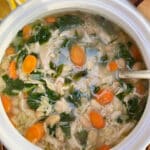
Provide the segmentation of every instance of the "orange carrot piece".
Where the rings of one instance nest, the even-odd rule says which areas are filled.
[[[24,40],[28,40],[31,36],[32,32],[32,27],[29,25],[27,25],[23,27],[23,38]]]
[[[142,57],[138,47],[136,45],[132,45],[130,49],[131,50],[131,54],[136,61],[141,61],[142,59]]]
[[[136,92],[140,94],[141,95],[143,95],[144,94],[146,89],[145,88],[142,82],[138,81],[140,82],[138,82],[135,84]]]
[[[43,123],[36,123],[32,125],[26,130],[25,135],[25,136],[30,142],[35,143],[37,143],[40,139],[41,141],[41,139],[44,135],[45,134],[44,127]]]
[[[80,66],[80,67],[84,65],[86,61],[86,54],[84,49],[78,45],[74,45],[71,47],[70,54],[70,58],[73,64],[77,65],[75,66]]]
[[[18,77],[16,65],[16,60],[15,62],[14,60],[10,62],[8,70],[9,77],[13,79],[17,79]]]
[[[12,47],[8,47],[5,52],[5,55],[8,56],[14,54],[15,54],[15,49]]]
[[[103,145],[99,148],[96,150],[110,150],[110,146],[105,144]]]
[[[37,62],[37,58],[33,55],[29,55],[27,56],[26,56],[24,60],[22,65],[22,69],[24,73],[29,74],[36,68]]]
[[[111,72],[116,71],[118,68],[118,63],[117,65],[116,61],[112,61],[108,63],[108,70]]]
[[[106,127],[105,126],[105,121],[101,114],[100,114],[97,112],[93,110],[89,113],[89,117],[93,127],[98,129]]]
[[[4,108],[6,112],[6,113],[10,113],[12,108],[12,102],[10,97],[6,95],[1,95],[1,100]]]
[[[45,21],[48,23],[55,23],[56,22],[56,18],[52,16],[49,16],[45,18]]]
[[[95,95],[96,101],[102,105],[106,105],[111,102],[112,102],[112,101],[114,97],[114,93],[109,89],[101,89],[103,90],[99,90],[97,94]]]

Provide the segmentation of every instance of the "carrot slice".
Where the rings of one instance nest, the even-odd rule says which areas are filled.
[[[84,49],[78,45],[74,45],[71,47],[70,54],[70,58],[73,64],[74,64],[81,67],[82,66],[85,64],[86,60],[86,54]]]
[[[94,127],[98,129],[100,128],[104,128],[105,126],[105,121],[101,114],[100,114],[97,112],[93,110],[93,111],[90,112],[89,115],[90,120],[93,126]]]
[[[10,113],[12,108],[12,102],[10,97],[6,95],[1,95],[1,100],[4,108],[6,112],[6,113]]]
[[[9,65],[8,72],[10,78],[14,79],[18,78],[17,70],[16,65],[16,61],[12,60],[14,61],[11,61]]]
[[[14,54],[15,54],[15,49],[12,47],[8,47],[5,52],[5,55],[8,56]]]
[[[28,40],[31,36],[32,32],[32,27],[29,25],[27,25],[23,27],[23,38],[24,40]]]
[[[106,105],[112,101],[114,97],[114,93],[109,89],[101,89],[103,90],[99,90],[97,94],[95,95],[96,101],[102,105]]]
[[[55,23],[56,22],[56,18],[52,16],[48,16],[50,17],[46,17],[45,20],[47,23]]]
[[[131,54],[136,61],[141,61],[142,59],[142,57],[138,47],[134,44],[133,44],[130,49],[131,50]]]
[[[37,58],[33,55],[29,55],[27,56],[26,56],[24,60],[22,65],[22,69],[24,73],[29,74],[36,68],[37,62]]]
[[[110,150],[110,146],[105,144],[103,145],[99,148],[96,150]]]
[[[138,81],[140,82],[138,82],[135,84],[136,92],[140,94],[141,95],[143,95],[145,92],[145,88],[142,82]]]
[[[40,139],[41,141],[41,139],[44,135],[45,133],[43,123],[36,123],[34,124],[27,129],[25,133],[25,136],[30,142],[35,143],[37,143]]]
[[[112,61],[108,63],[108,70],[111,72],[116,71],[118,68],[118,63],[117,65],[116,61]]]

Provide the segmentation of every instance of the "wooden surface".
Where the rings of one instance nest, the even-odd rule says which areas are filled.
[[[150,0],[144,0],[138,7],[138,9],[146,18],[150,20]]]
[[[131,0],[132,2],[136,3],[136,5],[139,4],[138,6],[139,7],[137,7],[140,12],[149,20],[150,20],[150,0]],[[0,0],[0,19],[7,15],[10,10],[10,9],[5,1],[6,0]],[[0,150],[5,150],[5,149],[1,144],[0,146]],[[150,146],[149,145],[146,149],[146,150],[150,150]],[[140,4],[138,3],[140,2],[138,1],[142,1]]]

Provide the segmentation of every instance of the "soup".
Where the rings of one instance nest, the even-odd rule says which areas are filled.
[[[1,100],[5,110],[10,120],[16,129],[27,139],[34,144],[46,150],[100,150],[109,149],[113,147],[125,138],[135,126],[139,120],[143,112],[146,102],[148,91],[148,82],[145,80],[130,79],[126,80],[118,79],[115,74],[119,70],[139,70],[146,69],[143,60],[138,48],[133,40],[123,31],[117,26],[103,17],[80,12],[74,12],[67,14],[60,14],[52,16],[47,16],[24,26],[17,34],[9,46],[6,50],[0,66],[0,82]]]

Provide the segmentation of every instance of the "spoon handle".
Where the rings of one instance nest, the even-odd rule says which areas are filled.
[[[141,71],[119,71],[118,73],[118,77],[121,78],[131,78],[144,79],[150,79],[150,70],[143,70]]]

